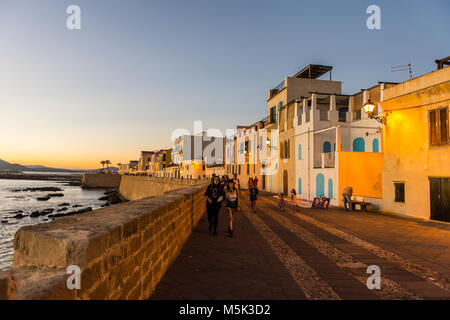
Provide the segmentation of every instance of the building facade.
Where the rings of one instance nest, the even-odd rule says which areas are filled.
[[[384,100],[381,105],[385,119],[383,134],[384,158],[383,181],[383,211],[426,219],[450,222],[450,155],[449,132],[450,80],[450,68],[446,67],[402,83],[385,90],[384,95]]]

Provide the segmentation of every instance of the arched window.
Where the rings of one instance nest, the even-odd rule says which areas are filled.
[[[374,139],[372,143],[372,146],[373,152],[377,152],[378,154],[379,150],[379,143],[378,139]]]
[[[353,152],[365,152],[365,144],[364,139],[359,137],[359,138],[354,139],[353,144]]]
[[[324,175],[320,173],[316,175],[316,197],[321,197],[325,195],[324,188]]]
[[[330,178],[328,181],[328,196],[331,200],[333,197],[333,180]]]
[[[330,153],[331,151],[331,143],[329,141],[325,141],[327,142],[324,142],[323,147],[323,152],[326,153]]]
[[[301,160],[302,158],[302,148],[300,143],[298,146],[298,160]]]
[[[296,193],[301,194],[302,192],[302,180],[300,177],[298,180],[298,192]]]

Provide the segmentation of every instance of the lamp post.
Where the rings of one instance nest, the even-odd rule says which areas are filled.
[[[368,115],[370,119],[374,119],[381,123],[386,124],[386,118],[382,116],[374,115],[374,113],[375,105],[371,102],[370,98],[364,105],[363,108],[364,110]]]

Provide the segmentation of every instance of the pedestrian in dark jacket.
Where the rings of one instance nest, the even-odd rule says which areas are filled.
[[[254,213],[256,213],[256,204],[257,196],[259,192],[259,191],[254,182],[250,182],[250,187],[249,191],[251,206]]]
[[[221,207],[221,203],[224,197],[223,187],[221,186],[219,176],[214,176],[212,183],[208,187],[204,195],[207,201],[206,204],[209,226],[209,231],[213,230],[213,234],[217,236],[218,215]]]

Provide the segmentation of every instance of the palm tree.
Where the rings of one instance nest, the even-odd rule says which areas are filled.
[[[103,160],[99,163],[102,165],[102,173],[104,171],[104,167],[106,163],[107,162]]]
[[[107,167],[107,171],[109,171],[109,166],[111,163],[111,161],[110,160],[106,160],[105,163]]]

